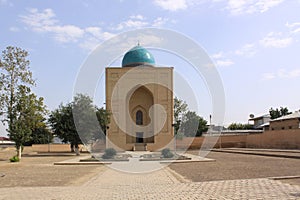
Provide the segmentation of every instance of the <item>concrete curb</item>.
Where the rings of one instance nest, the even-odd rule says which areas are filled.
[[[56,165],[108,165],[113,163],[107,162],[103,163],[105,162],[57,162],[53,164]]]
[[[265,156],[274,157],[285,158],[300,159],[300,156],[292,155],[288,155],[272,154],[268,153],[252,152],[232,150],[228,150],[224,149],[225,150],[219,149],[213,149],[210,151],[217,152],[229,153],[244,154],[252,155]]]
[[[273,180],[279,180],[292,179],[296,179],[300,178],[300,175],[296,175],[298,176],[288,176],[274,177],[268,177],[268,179]]]

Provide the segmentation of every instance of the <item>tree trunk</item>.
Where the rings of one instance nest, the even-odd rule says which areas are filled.
[[[79,145],[77,144],[73,145],[75,146],[75,150],[76,156],[79,156],[80,154],[79,149]]]
[[[17,147],[17,155],[20,160],[21,160],[22,152],[22,147],[20,146],[21,147]]]
[[[74,144],[72,143],[71,142],[70,147],[72,153],[75,152],[74,148]]]

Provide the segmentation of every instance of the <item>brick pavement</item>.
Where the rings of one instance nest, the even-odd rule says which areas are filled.
[[[267,179],[257,179],[235,180],[222,181],[200,182],[179,181],[182,179],[175,178],[181,176],[175,174],[166,167],[156,171],[148,173],[139,173],[135,174],[122,172],[106,167],[108,168],[97,175],[81,186],[51,187],[28,187],[6,188],[0,188],[0,199],[86,199],[300,199],[300,186],[285,184],[279,181]]]

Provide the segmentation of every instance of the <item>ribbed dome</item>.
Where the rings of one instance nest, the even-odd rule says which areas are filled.
[[[151,65],[155,65],[155,60],[152,54],[147,50],[141,46],[139,44],[128,51],[124,56],[122,62],[122,67],[128,67],[137,66],[142,64]]]

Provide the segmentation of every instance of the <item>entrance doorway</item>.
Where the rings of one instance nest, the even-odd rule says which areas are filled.
[[[143,143],[144,142],[143,138],[144,140],[143,136],[143,132],[137,132],[136,135],[136,143]]]

